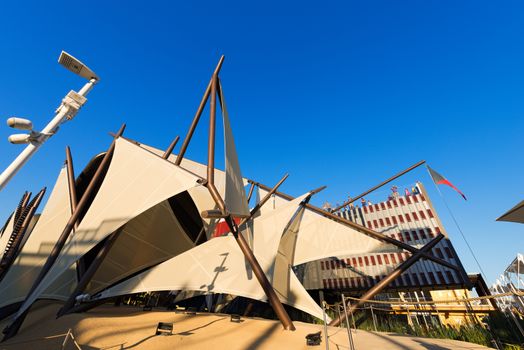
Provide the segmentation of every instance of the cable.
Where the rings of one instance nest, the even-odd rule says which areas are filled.
[[[436,188],[445,205],[457,228],[460,233],[470,252],[474,259],[482,274],[482,275],[487,276],[481,266],[473,250],[467,240],[463,232],[458,223],[449,206],[442,193],[437,185],[434,181],[432,181]],[[427,165],[426,164],[426,169],[427,169],[430,176],[431,178],[431,173],[429,173],[429,170]]]

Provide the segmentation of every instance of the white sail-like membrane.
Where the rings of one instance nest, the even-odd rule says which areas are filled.
[[[230,294],[247,297],[258,300],[266,300],[265,294],[256,278],[249,273],[243,254],[232,236],[226,236],[213,239],[150,269],[132,278],[102,292],[98,297],[103,298],[148,291],[177,290],[191,290],[195,291]],[[269,280],[273,282],[273,273],[276,251],[280,237],[286,226],[304,197],[303,196],[268,214],[254,220],[255,244],[254,252],[257,259]],[[322,319],[322,310],[309,295],[297,279],[293,272],[289,269],[285,275],[288,279],[284,282],[285,288],[280,289],[275,285],[275,289],[280,301]]]
[[[237,153],[225,100],[221,86],[219,90],[220,94],[221,105],[223,120],[225,155],[225,197],[224,199],[227,210],[233,215],[237,217],[245,217],[249,216],[249,210],[242,175],[240,169]]]
[[[197,185],[197,177],[178,167],[119,137],[116,141],[115,151],[111,163],[104,180],[97,194],[85,216],[72,237],[66,244],[57,260],[42,282],[32,294],[26,300],[23,306],[19,311],[17,316],[23,312],[66,270],[77,260],[99,242],[135,217],[164,200]]]
[[[50,196],[37,224],[33,229],[25,243],[17,258],[0,284],[0,307],[21,301],[25,298],[67,222],[71,214],[66,169],[62,168]],[[72,268],[65,271],[63,278],[60,283],[60,288],[53,288],[43,293],[44,297],[63,300],[67,298],[76,283],[76,269]]]
[[[134,218],[124,226],[117,239],[90,282],[85,291],[91,294],[103,289],[128,276],[173,257],[193,247],[194,243],[186,233],[173,212],[168,201],[163,201]]]
[[[400,250],[395,246],[391,245],[370,237],[346,225],[340,223],[305,208],[301,215],[297,215],[294,219],[297,223],[289,226],[288,231],[283,235],[282,252],[286,254],[290,264],[294,266],[320,259],[339,256],[344,256],[367,253],[371,252],[375,253],[382,252],[397,252]],[[283,205],[288,201],[280,197],[275,197],[273,204],[277,208]],[[265,195],[266,191],[261,190],[261,196]]]

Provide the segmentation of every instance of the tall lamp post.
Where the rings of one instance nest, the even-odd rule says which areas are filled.
[[[26,148],[17,157],[0,175],[0,191],[5,187],[12,177],[16,174],[43,143],[56,133],[60,125],[74,118],[77,113],[87,100],[86,96],[99,80],[99,77],[83,63],[66,52],[62,51],[59,57],[58,62],[68,70],[88,80],[88,82],[77,92],[72,90],[66,95],[57,109],[53,118],[42,131],[37,131],[33,130],[33,125],[30,120],[19,118],[10,118],[6,121],[8,126],[16,129],[29,131],[29,133],[10,135],[8,141],[14,144],[27,144]]]

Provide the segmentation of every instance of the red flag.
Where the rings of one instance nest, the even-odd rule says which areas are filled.
[[[433,180],[435,184],[440,184],[447,185],[454,189],[456,191],[466,200],[467,200],[465,195],[456,187],[449,181],[441,175],[432,169],[428,166],[427,167]]]
[[[224,219],[220,219],[217,223],[213,232],[210,238],[214,238],[224,236],[222,235],[227,235],[230,231],[229,227],[225,221]],[[234,222],[238,225],[239,223],[240,225],[241,218],[237,217],[233,217]]]

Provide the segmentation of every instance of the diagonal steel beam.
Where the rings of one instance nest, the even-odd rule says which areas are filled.
[[[57,318],[69,313],[75,305],[76,297],[83,293],[88,284],[92,279],[102,263],[105,258],[120,235],[123,230],[124,225],[108,236],[103,246],[97,254],[95,258],[78,283],[74,291],[70,295],[68,299],[62,307],[57,314]]]
[[[351,314],[360,306],[368,301],[381,291],[408,269],[428,252],[444,237],[441,233],[415,253],[396,268],[387,276],[371,288],[362,296],[358,302],[347,305],[347,314]],[[342,322],[346,315],[342,315],[332,321],[329,325],[336,327]]]
[[[350,199],[339,206],[333,209],[332,212],[334,213],[338,211],[347,205],[359,199],[372,192],[390,182],[394,180],[412,170],[422,165],[427,161],[423,160],[422,160],[408,168],[393,176],[377,185],[366,191],[356,197]]]
[[[180,138],[181,137],[177,136],[175,138],[168,147],[164,153],[162,157],[164,159],[168,159],[172,152],[173,152],[174,148],[178,142]]]
[[[212,83],[213,81],[220,71],[224,60],[224,55],[222,55],[218,63],[207,87],[205,91],[204,95],[196,112],[187,134],[184,140],[179,153],[175,161],[176,166],[180,164],[184,156],[200,118],[209,97],[211,93]]]

